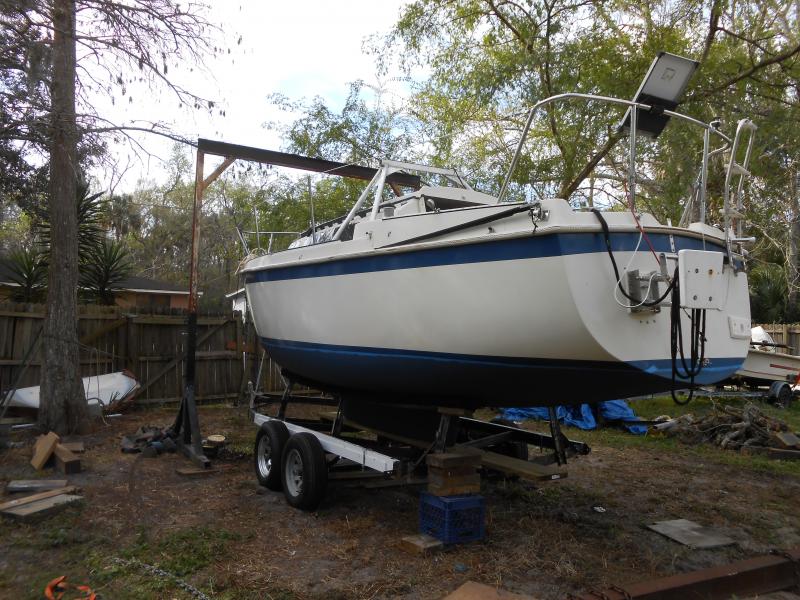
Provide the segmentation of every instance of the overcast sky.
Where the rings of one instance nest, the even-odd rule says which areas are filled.
[[[169,74],[179,77],[193,92],[216,101],[225,109],[226,116],[210,115],[205,111],[179,110],[174,97],[165,92],[160,95],[138,92],[132,103],[118,101],[114,106],[100,99],[98,108],[116,122],[130,122],[136,119],[162,120],[170,124],[176,132],[191,138],[202,137],[273,149],[281,148],[281,139],[263,128],[264,122],[290,118],[270,105],[267,98],[271,93],[281,93],[292,99],[320,96],[332,107],[340,108],[347,94],[349,82],[361,79],[368,83],[377,83],[375,59],[361,51],[365,38],[373,34],[387,32],[396,21],[405,0],[243,0],[236,2],[208,0],[210,5],[209,20],[219,25],[225,41],[233,50],[207,62],[205,70]],[[115,192],[131,191],[140,178],[160,180],[163,175],[161,160],[143,156],[141,163],[133,157],[129,146],[112,146],[120,165],[133,165]],[[136,136],[149,152],[163,159],[168,157],[173,142],[151,135]],[[112,183],[108,172],[98,171],[96,175],[105,189]],[[240,34],[243,38],[240,46],[234,44]]]

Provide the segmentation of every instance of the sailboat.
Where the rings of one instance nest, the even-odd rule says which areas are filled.
[[[459,171],[385,159],[346,216],[312,226],[286,249],[253,257],[242,267],[248,304],[261,343],[291,381],[311,385],[388,416],[381,405],[474,409],[483,406],[539,406],[584,403],[666,391],[722,381],[737,372],[747,355],[750,338],[750,315],[742,221],[742,190],[746,179],[755,126],[744,118],[730,135],[715,123],[705,123],[673,110],[695,63],[663,52],[654,62],[633,101],[571,92],[542,100],[532,108],[502,189],[495,196],[472,188]],[[509,184],[535,113],[549,104],[583,101],[612,104],[628,110],[620,126],[629,132],[628,211],[576,210],[565,199],[506,200]],[[696,192],[678,226],[635,210],[637,135],[656,136],[674,118],[696,127],[704,139]],[[705,193],[709,159],[722,155],[726,171],[722,225],[707,224]],[[416,175],[420,185],[403,188]],[[665,78],[678,88],[665,90]]]

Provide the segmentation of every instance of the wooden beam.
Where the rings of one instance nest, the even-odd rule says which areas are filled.
[[[199,138],[198,143],[198,152],[219,156],[232,157],[272,165],[292,168],[370,181],[375,175],[378,170],[373,168],[287,153]],[[417,189],[421,188],[421,180],[419,176],[401,172],[397,172],[387,176],[386,183]]]
[[[203,190],[207,189],[231,164],[237,159],[234,157],[226,157],[224,161],[206,178],[201,183]]]
[[[59,488],[16,499],[0,504],[0,511],[1,511],[16,507],[43,499],[48,498],[62,494],[68,494],[77,491],[76,486],[69,486],[67,487]]]

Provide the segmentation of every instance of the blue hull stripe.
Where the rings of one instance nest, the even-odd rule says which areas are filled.
[[[321,344],[262,338],[262,343],[273,358],[286,369],[313,381],[337,387],[365,391],[429,395],[459,395],[469,397],[482,397],[499,392],[515,396],[535,391],[549,393],[555,389],[564,403],[574,398],[584,402],[599,399],[609,399],[671,389],[671,359],[635,361],[626,364],[617,362],[487,356]],[[717,382],[732,375],[742,365],[743,358],[713,358],[695,381],[701,384]]]
[[[600,233],[559,233],[502,240],[465,243],[460,245],[390,253],[354,258],[345,257],[320,263],[275,267],[245,274],[245,282],[249,284],[261,282],[355,274],[362,273],[461,264],[548,257],[592,253],[604,253],[606,249],[603,237]],[[695,238],[674,236],[676,250],[687,249],[724,251],[722,246]],[[638,233],[611,233],[612,251],[633,251],[636,247],[639,237]],[[670,235],[653,233],[649,236],[657,252],[671,252]],[[643,241],[641,248],[648,249]]]

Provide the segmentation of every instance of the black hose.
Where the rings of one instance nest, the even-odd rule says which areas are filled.
[[[609,227],[601,212],[594,208],[590,210],[595,214],[599,221],[603,232],[606,249],[611,261],[618,287],[621,292],[628,300],[637,304],[637,306],[653,307],[658,305],[666,299],[675,286],[677,281],[677,270],[672,282],[670,283],[662,296],[655,300],[641,302],[637,299],[630,296],[621,284],[621,279],[616,261],[611,246]]]

